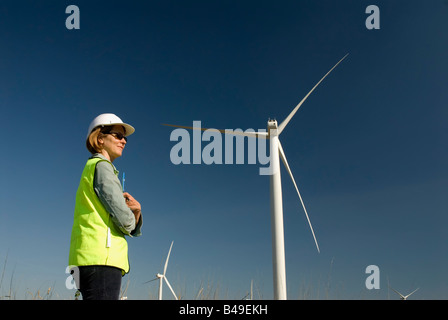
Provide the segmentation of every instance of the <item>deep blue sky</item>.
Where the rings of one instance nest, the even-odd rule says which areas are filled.
[[[143,237],[129,240],[131,271],[122,281],[129,281],[128,298],[143,299],[156,296],[157,283],[141,284],[161,271],[171,240],[174,244],[167,275],[173,287],[187,298],[194,298],[201,285],[217,290],[219,298],[240,299],[248,292],[252,278],[261,298],[272,298],[272,279],[269,192],[269,178],[258,174],[259,165],[172,165],[170,158],[172,128],[160,125],[166,123],[191,126],[194,120],[201,120],[203,127],[242,129],[265,129],[268,118],[276,118],[280,123],[320,78],[346,53],[350,54],[306,101],[280,137],[289,163],[302,194],[322,251],[318,255],[297,195],[286,171],[282,170],[288,291],[290,299],[305,298],[384,299],[396,297],[386,285],[406,293],[420,286],[413,299],[448,298],[447,172],[448,40],[448,2],[443,0],[413,1],[53,1],[1,1],[0,6],[0,103],[3,134],[1,165],[0,253],[1,267],[8,253],[8,262],[0,297],[8,290],[11,277],[18,298],[30,297],[25,292],[56,286],[57,297],[70,298],[75,293],[64,288],[76,188],[88,155],[84,142],[88,124],[98,114],[111,111],[136,128],[127,145],[124,156],[114,163],[126,176],[126,188],[143,206],[144,222]],[[66,6],[76,3],[81,11],[81,30],[65,29]],[[367,30],[365,8],[372,3],[380,8],[380,30]],[[366,267],[373,264],[380,268],[380,290],[365,289]]]

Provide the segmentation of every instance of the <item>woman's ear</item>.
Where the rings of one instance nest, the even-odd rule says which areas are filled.
[[[99,147],[102,147],[103,143],[104,145],[104,141],[103,137],[98,136],[97,140],[98,142]]]

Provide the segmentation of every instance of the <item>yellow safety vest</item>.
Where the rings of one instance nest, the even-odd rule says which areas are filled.
[[[69,266],[103,265],[112,266],[122,269],[123,274],[129,272],[128,249],[127,242],[125,236],[113,222],[110,215],[106,210],[93,189],[94,176],[96,165],[99,161],[107,161],[99,158],[91,158],[87,162],[82,174],[81,179],[76,195],[76,200],[74,216],[74,221],[72,229],[69,258]]]

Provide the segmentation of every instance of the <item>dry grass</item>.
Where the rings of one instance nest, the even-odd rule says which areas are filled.
[[[37,290],[37,292],[33,294],[32,292],[28,291],[27,292],[27,293],[31,299],[32,300],[49,300],[52,298],[54,291],[53,289],[52,291],[52,287],[49,287],[46,292],[46,293],[41,296],[40,291],[41,290]]]
[[[5,278],[5,274],[7,269],[8,260],[8,256],[9,252],[8,251],[5,258],[0,278],[0,300],[16,300],[20,298],[17,295],[17,290],[14,289],[14,282],[15,268],[12,270],[9,282],[8,288],[5,288],[4,282]],[[54,290],[54,283],[53,286],[48,287],[47,291],[42,291],[39,289],[34,293],[27,289],[24,300],[49,300],[53,298]]]
[[[177,296],[180,299],[207,300],[219,300],[223,299],[238,300],[263,300],[263,294],[256,282],[252,281],[249,283],[247,289],[236,296],[229,297],[228,290],[222,289],[219,281],[215,281],[209,278],[206,280],[201,280],[198,287],[195,285],[192,293],[186,294],[187,289],[186,286],[173,286]],[[18,295],[14,285],[15,267],[11,271],[10,276],[7,275],[8,257],[8,252],[2,264],[3,266],[0,275],[0,300],[15,300],[19,299],[30,300],[42,300],[61,299],[60,295],[55,292],[55,282],[46,289],[40,288],[34,291],[27,288],[24,295]],[[310,300],[328,299],[332,299],[334,289],[338,290],[339,288],[333,288],[332,277],[333,259],[330,265],[330,269],[326,279],[320,279],[317,284],[309,282],[301,284],[295,297],[294,294],[288,296],[291,299]],[[158,299],[158,284],[149,287],[147,299],[152,300]],[[123,285],[120,294],[120,300],[128,300],[128,291],[130,283],[130,278]],[[68,290],[69,293],[62,299],[77,300],[76,291],[72,290]],[[166,286],[164,286],[164,299],[172,299],[171,294]],[[132,291],[129,296],[132,300]],[[5,278],[9,278],[9,282]]]

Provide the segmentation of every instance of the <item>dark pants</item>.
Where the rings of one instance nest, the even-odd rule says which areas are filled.
[[[122,276],[122,270],[115,267],[99,265],[95,265],[91,266],[79,266],[79,284],[78,286],[79,290],[82,294],[83,300],[119,300]]]

